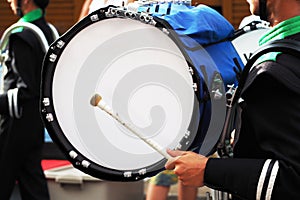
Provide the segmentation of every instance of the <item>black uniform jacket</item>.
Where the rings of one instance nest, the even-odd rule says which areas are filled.
[[[22,31],[11,34],[9,40],[9,59],[6,63],[7,69],[8,71],[4,78],[4,92],[0,96],[0,155],[1,161],[13,166],[13,163],[22,162],[22,156],[36,148],[40,148],[44,140],[44,129],[39,110],[40,85],[41,79],[41,72],[42,64],[45,53],[37,37],[29,29],[25,29]],[[32,23],[38,26],[44,33],[50,45],[53,40],[52,33],[44,18],[39,19],[32,22]]]
[[[242,123],[240,135],[234,150],[234,158],[214,159],[209,159],[205,173],[205,184],[213,188],[229,192],[237,199],[261,199],[284,200],[282,199],[295,200],[300,199],[300,58],[285,54],[280,54],[276,62],[270,61],[265,62],[257,66],[250,72],[245,90],[242,94],[244,101],[241,117]],[[290,39],[300,40],[300,33],[287,38]]]

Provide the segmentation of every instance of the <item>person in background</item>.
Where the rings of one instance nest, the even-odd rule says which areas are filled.
[[[184,186],[178,179],[177,175],[171,170],[164,170],[155,176],[150,178],[146,195],[146,200],[167,200],[171,186],[177,184],[178,184],[178,189],[177,193],[178,197],[178,200],[196,200],[197,198],[198,187],[186,186]]]
[[[275,52],[261,58],[259,63],[254,66],[250,72],[241,96],[243,101],[241,109],[241,126],[239,137],[234,147],[234,158],[209,158],[192,152],[167,150],[169,154],[174,157],[167,162],[165,167],[169,170],[173,169],[183,183],[188,186],[200,187],[204,185],[219,190],[231,193],[234,199],[269,199],[276,200],[289,199],[293,200],[300,199],[299,187],[300,182],[300,81],[299,58],[285,53]],[[283,38],[300,42],[300,0],[247,0],[250,6],[251,13],[259,16],[270,23],[271,29],[260,40],[260,45]]]
[[[0,189],[0,200],[9,200],[16,183],[18,184],[21,196],[23,200],[49,200],[49,194],[46,179],[41,166],[42,151],[44,140],[44,127],[40,116],[39,107],[41,76],[41,72],[43,59],[46,52],[43,50],[42,45],[36,34],[30,29],[21,27],[13,31],[9,37],[8,42],[8,59],[5,61],[6,71],[3,78],[3,93],[0,94]],[[49,45],[54,41],[53,31],[49,26],[45,19],[45,10],[50,0],[7,0],[14,14],[20,17],[19,22],[28,22],[38,27],[43,33]]]

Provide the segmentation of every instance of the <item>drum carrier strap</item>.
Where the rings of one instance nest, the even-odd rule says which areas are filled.
[[[26,28],[31,30],[36,36],[40,42],[43,50],[46,53],[49,47],[49,45],[43,33],[39,27],[29,22],[18,22],[12,25],[8,28],[6,30],[3,34],[0,41],[0,65],[7,59],[8,53],[9,52],[6,52],[9,39],[9,37],[16,29],[21,28]],[[48,23],[49,26],[52,32],[52,34],[55,41],[59,36],[58,32],[52,24]]]
[[[280,52],[294,56],[300,59],[300,42],[295,40],[287,39],[278,40],[272,41],[266,44],[261,47],[255,52],[254,52],[252,56],[245,66],[241,73],[239,83],[237,87],[228,91],[227,100],[227,110],[226,117],[221,135],[219,141],[217,148],[218,153],[220,157],[224,158],[229,157],[233,157],[233,144],[229,141],[231,141],[231,133],[235,130],[235,139],[238,138],[239,131],[238,128],[240,124],[240,120],[238,120],[238,106],[240,97],[246,82],[247,78],[252,67],[259,58],[263,55],[272,52]]]
[[[7,69],[5,66],[5,61],[8,59],[9,55],[8,48],[9,38],[11,34],[13,34],[16,29],[23,28],[29,29],[32,31],[39,41],[41,45],[42,49],[44,53],[47,53],[49,46],[48,42],[45,36],[40,28],[32,23],[28,22],[16,22],[6,29],[2,36],[0,40],[0,88],[0,92],[3,92],[3,78],[7,71]],[[50,27],[54,41],[55,40],[59,38],[59,34],[55,27],[52,24],[48,23],[49,28]]]

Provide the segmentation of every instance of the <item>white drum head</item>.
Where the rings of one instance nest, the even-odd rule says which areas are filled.
[[[87,168],[86,171],[97,169],[89,174],[108,180],[125,180],[140,179],[146,173],[162,169],[165,161],[162,155],[157,152],[106,113],[101,110],[90,105],[90,99],[95,93],[99,93],[108,105],[127,123],[134,126],[146,137],[154,141],[162,147],[164,152],[167,148],[178,148],[187,149],[195,136],[199,125],[194,119],[198,119],[199,105],[193,89],[193,82],[188,65],[180,50],[168,36],[155,27],[132,19],[116,18],[110,18],[86,25],[80,30],[75,26],[66,34],[54,43],[47,54],[43,72],[44,84],[42,88],[43,113],[49,133],[65,150],[79,168]],[[139,175],[132,176],[137,170]]]
[[[232,40],[232,42],[244,64],[246,64],[249,59],[254,52],[259,48],[259,39],[270,29],[266,28],[259,28],[245,33]]]

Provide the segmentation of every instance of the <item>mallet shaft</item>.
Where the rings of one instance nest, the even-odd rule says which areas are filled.
[[[107,105],[100,95],[96,94],[91,98],[90,104],[94,106],[99,108],[104,111],[112,117],[122,125],[135,135],[142,140],[156,151],[166,158],[168,160],[172,158],[171,156],[164,151],[162,147],[152,140],[146,138],[133,127],[122,120],[121,119],[118,115],[114,113],[111,107]]]

